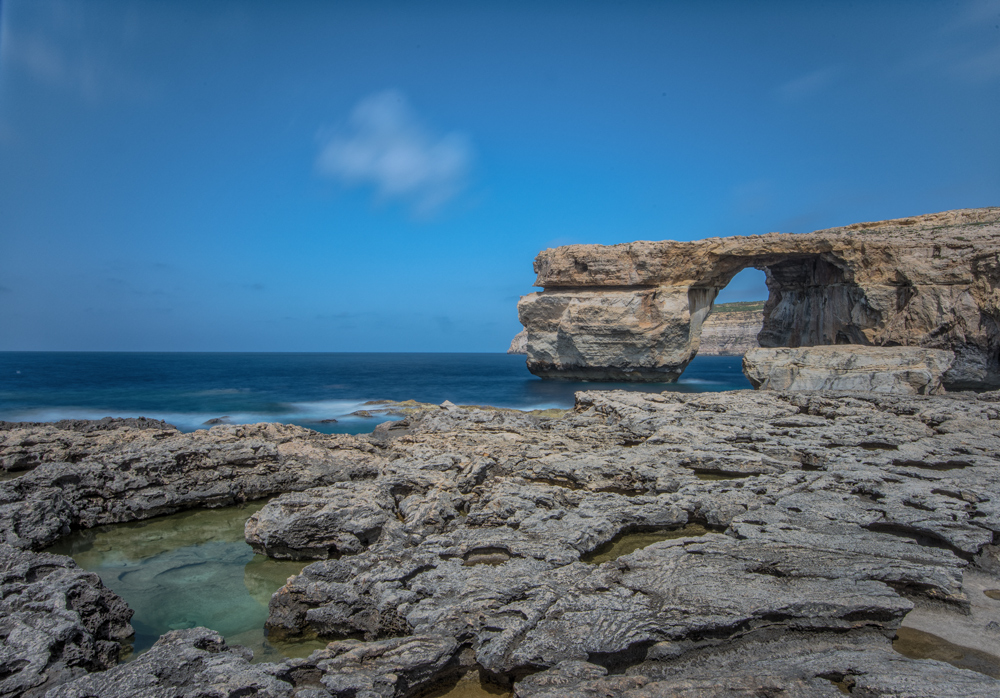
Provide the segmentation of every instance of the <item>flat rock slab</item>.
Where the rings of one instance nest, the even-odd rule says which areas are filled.
[[[859,345],[835,345],[794,348],[758,348],[749,350],[743,357],[743,371],[755,389],[772,390],[844,390],[911,395],[929,395],[943,392],[942,378],[954,361],[954,354],[950,351],[911,347],[875,347]]]

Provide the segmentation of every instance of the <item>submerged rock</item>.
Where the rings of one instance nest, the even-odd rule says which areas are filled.
[[[954,354],[948,351],[911,347],[876,347],[835,345],[798,348],[759,348],[748,351],[743,357],[743,371],[755,389],[771,390],[851,390],[863,392],[930,395],[944,392],[942,378],[954,361]]]

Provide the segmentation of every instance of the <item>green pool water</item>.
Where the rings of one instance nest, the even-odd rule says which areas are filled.
[[[98,573],[105,584],[125,600],[135,612],[131,622],[135,630],[132,658],[149,649],[159,636],[173,629],[203,626],[220,632],[230,644],[245,645],[254,651],[254,662],[277,660],[287,656],[305,656],[326,644],[320,641],[269,642],[264,632],[270,596],[291,576],[299,573],[306,563],[273,560],[254,553],[242,536],[246,520],[266,503],[261,501],[240,506],[184,512],[134,523],[103,526],[70,535],[47,551],[71,556],[82,568]]]

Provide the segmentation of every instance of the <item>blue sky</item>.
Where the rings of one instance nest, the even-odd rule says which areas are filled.
[[[502,351],[517,330],[516,298],[533,290],[533,256],[548,246],[814,230],[849,223],[1000,203],[1000,1],[970,2],[285,2],[60,2],[4,0],[0,6],[0,350],[407,351]],[[722,300],[763,298],[759,276],[733,282]]]

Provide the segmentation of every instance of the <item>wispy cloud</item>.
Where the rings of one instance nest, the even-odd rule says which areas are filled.
[[[840,71],[834,66],[810,72],[788,81],[778,86],[775,91],[780,98],[785,101],[797,101],[820,92],[832,83]]]
[[[33,79],[51,87],[69,90],[94,103],[112,95],[143,99],[150,97],[149,86],[122,68],[126,61],[119,53],[134,41],[136,13],[128,12],[120,26],[102,27],[100,43],[90,37],[94,34],[88,31],[97,20],[84,4],[56,0],[37,4],[14,29],[14,22],[5,21],[0,29],[0,60],[23,71]]]
[[[428,130],[419,119],[403,94],[395,90],[388,90],[368,96],[356,105],[350,117],[348,127],[337,131],[324,140],[317,161],[317,169],[321,174],[335,178],[347,185],[374,185],[379,198],[400,200],[410,203],[418,215],[431,213],[459,193],[465,187],[474,153],[468,139],[462,134],[454,132],[439,136]]]
[[[944,24],[938,32],[919,44],[916,52],[901,63],[902,72],[937,72],[966,83],[982,83],[1000,79],[1000,47],[996,44],[1000,33],[1000,0],[975,0],[964,5],[951,22]]]

